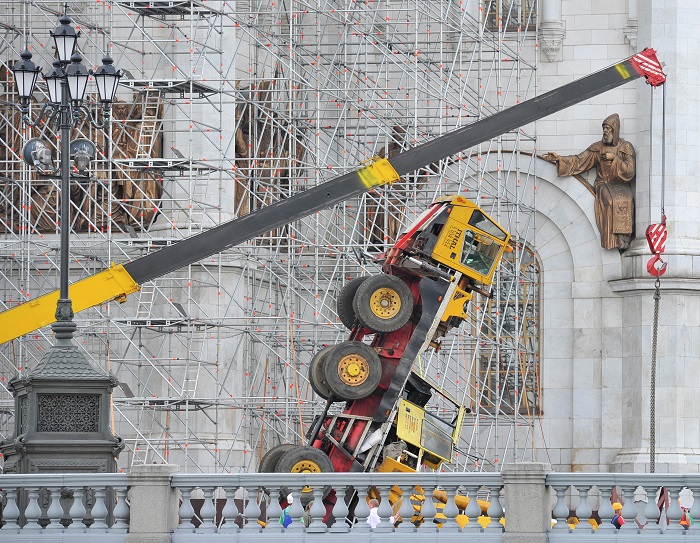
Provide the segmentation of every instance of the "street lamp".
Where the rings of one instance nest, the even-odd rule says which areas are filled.
[[[108,55],[103,60],[103,65],[93,73],[82,64],[82,56],[76,51],[79,34],[71,24],[71,19],[63,14],[51,35],[55,43],[56,58],[50,71],[43,77],[48,89],[48,99],[34,119],[30,118],[30,106],[41,69],[34,64],[28,47],[21,54],[21,60],[15,64],[13,71],[19,97],[17,108],[21,111],[23,125],[33,127],[45,120],[60,130],[59,159],[57,163],[53,147],[40,138],[31,138],[22,149],[22,158],[42,176],[60,180],[60,291],[56,309],[56,321],[52,326],[55,337],[54,345],[46,350],[37,364],[12,378],[9,385],[15,399],[16,426],[13,436],[0,441],[0,452],[4,460],[3,467],[6,473],[81,471],[116,471],[116,458],[124,447],[123,440],[112,431],[109,414],[112,389],[119,383],[115,377],[87,358],[72,340],[76,327],[68,291],[69,275],[70,186],[71,180],[88,178],[90,164],[97,154],[95,144],[83,137],[70,142],[71,130],[85,120],[99,129],[109,125],[111,108],[121,76]],[[96,80],[102,119],[98,121],[83,101],[91,75]]]
[[[83,57],[76,52],[77,42],[80,35],[71,24],[71,19],[64,13],[59,19],[59,24],[51,34],[54,41],[57,57],[51,70],[43,77],[48,89],[49,99],[43,106],[36,119],[32,121],[29,115],[29,108],[41,70],[31,61],[32,55],[28,48],[20,54],[21,60],[15,64],[13,71],[19,97],[19,107],[24,125],[36,126],[47,116],[59,126],[61,135],[60,164],[57,168],[48,145],[37,139],[29,140],[23,152],[24,161],[36,168],[40,175],[60,178],[60,293],[56,311],[57,325],[54,329],[57,339],[70,339],[75,328],[72,319],[73,314],[70,300],[68,296],[69,248],[71,159],[73,159],[79,177],[87,176],[89,161],[95,157],[95,146],[89,140],[83,139],[70,143],[70,131],[82,114],[98,129],[108,126],[111,108],[122,73],[114,67],[112,58],[105,56],[102,65],[96,71],[88,70],[82,63]],[[82,104],[90,76],[95,78],[103,116],[101,123],[94,119],[91,111]],[[70,331],[64,325],[71,321]]]

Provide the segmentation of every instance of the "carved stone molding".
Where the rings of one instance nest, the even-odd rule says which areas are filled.
[[[15,438],[14,442],[14,446],[15,450],[20,457],[26,453],[27,449],[26,443],[27,443],[27,434],[21,434]]]
[[[631,18],[627,20],[627,24],[623,29],[623,33],[625,41],[629,43],[633,50],[637,51],[637,27],[638,29],[637,19]]]
[[[120,453],[124,450],[125,446],[125,444],[123,440],[120,436],[115,436],[111,439],[114,444],[114,445],[112,449],[112,454],[114,457],[118,457]]]
[[[540,29],[539,38],[540,48],[547,62],[553,62],[556,60],[560,60],[559,55],[565,34],[565,30],[562,21],[546,21],[541,24]]]

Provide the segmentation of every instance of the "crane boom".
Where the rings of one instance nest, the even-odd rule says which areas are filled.
[[[665,75],[653,49],[645,50],[606,68],[405,151],[387,159],[378,159],[358,169],[274,203],[247,215],[220,225],[122,265],[117,265],[74,283],[70,286],[74,312],[78,312],[113,299],[121,299],[139,289],[139,285],[225,250],[286,224],[359,195],[373,188],[394,182],[402,176],[507,132],[530,123],[641,77],[654,87],[665,83]],[[58,295],[55,291],[0,313],[0,345],[55,321],[54,313]]]

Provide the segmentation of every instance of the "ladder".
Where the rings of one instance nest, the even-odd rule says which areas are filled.
[[[147,87],[142,93],[143,97],[140,126],[137,144],[136,154],[135,159],[147,159],[152,158],[153,150],[162,120],[159,118],[161,99],[159,91]]]
[[[187,352],[189,353],[186,362],[182,387],[182,396],[191,399],[197,399],[197,387],[201,370],[205,339],[206,339],[206,327],[200,327],[190,321],[187,333],[188,339]]]
[[[152,310],[156,292],[156,287],[153,280],[143,284],[140,289],[138,299],[136,319],[140,322],[142,321],[147,322],[152,318]]]

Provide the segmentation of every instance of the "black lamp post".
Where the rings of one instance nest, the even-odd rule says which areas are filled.
[[[41,69],[31,61],[32,54],[27,48],[21,55],[21,60],[15,65],[13,72],[17,86],[24,123],[35,127],[47,113],[57,121],[61,133],[60,166],[55,168],[47,145],[31,139],[24,153],[26,162],[38,169],[40,174],[50,176],[60,175],[60,292],[56,315],[61,332],[66,331],[65,323],[72,321],[73,314],[68,291],[70,206],[71,154],[70,134],[74,123],[81,113],[85,114],[96,127],[103,128],[108,124],[110,111],[122,73],[113,66],[113,61],[109,56],[103,57],[103,65],[93,72],[82,64],[82,56],[75,52],[79,34],[71,25],[71,19],[65,14],[59,18],[59,25],[51,34],[55,44],[57,58],[50,72],[43,77],[48,87],[49,100],[43,107],[37,119],[32,122],[29,117],[29,107]],[[94,75],[104,116],[101,124],[97,123],[88,109],[82,105],[90,75]],[[79,173],[87,171],[83,164],[78,169]],[[92,144],[87,140],[81,140],[84,146]],[[94,156],[94,145],[88,155]],[[62,339],[56,329],[56,339]],[[69,338],[75,329],[73,324]]]
[[[60,179],[60,291],[56,311],[56,321],[52,326],[56,341],[34,368],[21,377],[17,376],[9,382],[15,397],[16,427],[14,436],[0,443],[6,472],[25,473],[35,471],[115,471],[116,457],[123,448],[122,439],[112,433],[109,417],[111,391],[117,383],[116,379],[86,357],[72,341],[76,329],[69,292],[70,186],[72,178],[87,178],[90,161],[96,156],[95,144],[83,138],[70,142],[71,130],[83,117],[99,129],[109,124],[110,111],[122,73],[113,66],[113,60],[107,55],[103,60],[103,65],[94,72],[82,65],[82,56],[75,51],[79,34],[71,25],[71,19],[64,13],[52,34],[57,56],[51,70],[44,77],[50,97],[33,121],[30,117],[29,107],[41,70],[31,60],[32,55],[28,48],[21,55],[13,70],[19,96],[19,107],[24,125],[35,127],[46,118],[60,129],[60,159],[57,166],[51,148],[39,138],[29,139],[23,150],[23,159],[43,177]],[[83,102],[90,76],[96,81],[103,118],[99,123]]]

